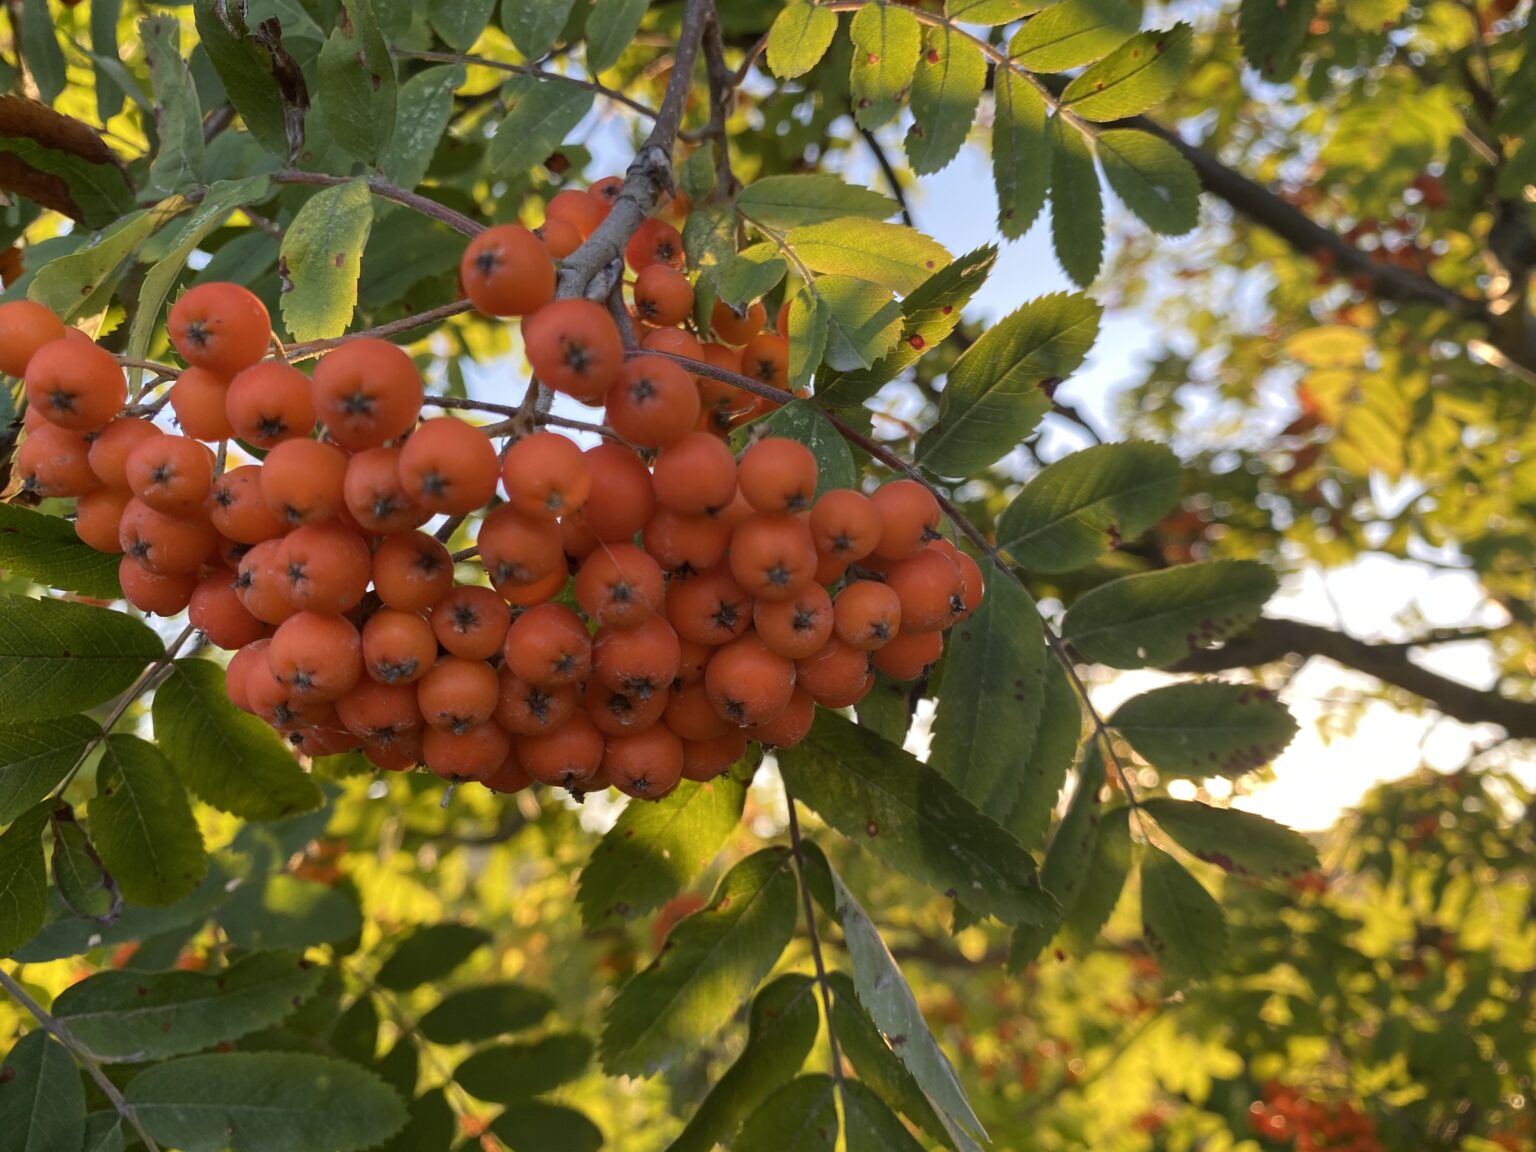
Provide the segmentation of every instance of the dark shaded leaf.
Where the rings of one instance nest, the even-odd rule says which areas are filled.
[[[124,733],[108,737],[97,773],[97,796],[90,802],[88,816],[98,851],[129,903],[163,906],[173,904],[191,894],[208,870],[202,836],[183,787],[169,761],[154,744]]]
[[[39,1027],[20,1039],[8,1054],[0,1071],[0,1129],[6,1148],[18,1152],[73,1152],[81,1147],[86,1131],[86,1100],[80,1074],[66,1048]]]
[[[1109,720],[1140,755],[1162,774],[1199,777],[1214,776],[1236,777],[1270,763],[1290,742],[1297,732],[1296,721],[1272,693],[1260,686],[1206,682],[1166,685],[1126,700]]]
[[[1140,853],[1141,894],[1144,938],[1150,951],[1171,979],[1178,982],[1210,979],[1220,973],[1227,945],[1226,926],[1220,907],[1203,886],[1177,860],[1163,852],[1148,848]]]
[[[44,801],[17,817],[0,836],[0,957],[8,957],[42,928],[48,907],[47,876],[41,837],[47,822],[52,801]]]
[[[504,1110],[490,1125],[490,1131],[513,1152],[547,1152],[557,1149],[561,1152],[594,1152],[603,1145],[603,1133],[588,1117],[572,1108],[540,1101],[531,1101],[516,1104]]]
[[[547,993],[514,983],[497,983],[468,988],[448,995],[419,1021],[418,1028],[424,1037],[436,1044],[451,1045],[481,1040],[507,1033],[517,1032],[538,1025],[554,1008],[554,1001]]]
[[[261,22],[253,31],[244,20],[244,5],[231,0],[195,0],[194,8],[199,39],[233,104],[253,137],[269,152],[289,160],[297,156],[304,143],[304,118],[309,105],[309,90],[301,67],[283,44],[281,24],[275,18]]]
[[[1197,858],[1222,868],[1227,873],[1264,880],[1286,879],[1318,866],[1317,851],[1308,839],[1292,829],[1261,816],[1237,809],[1217,808],[1198,801],[1181,801],[1166,797],[1152,797],[1143,802],[1143,808],[1174,841]]]
[[[0,826],[9,823],[52,792],[101,735],[100,725],[86,716],[69,716],[50,721],[0,725]]]
[[[0,598],[0,715],[10,722],[71,715],[107,701],[127,689],[150,662],[163,655],[163,646],[155,633],[140,621],[111,610],[73,602],[8,596]]]
[[[490,942],[492,936],[483,929],[456,923],[444,923],[421,928],[402,942],[384,963],[374,981],[380,986],[394,991],[404,991],[447,976],[481,947]]]
[[[531,1042],[502,1044],[480,1050],[463,1061],[454,1071],[454,1080],[473,1096],[486,1101],[507,1104],[543,1093],[580,1076],[590,1063],[594,1045],[588,1037],[574,1033],[560,1033]]]
[[[390,143],[396,120],[397,84],[394,62],[377,17],[373,0],[344,0],[341,18],[327,39],[318,60],[317,104],[336,144],[358,160],[372,164]]]

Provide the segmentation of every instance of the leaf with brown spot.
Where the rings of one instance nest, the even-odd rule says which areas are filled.
[[[1158,797],[1143,801],[1143,810],[1157,821],[1160,828],[1186,851],[1233,874],[1265,880],[1284,879],[1318,866],[1315,847],[1299,832],[1254,813],[1233,809],[1217,808],[1200,802]]]
[[[83,122],[57,112],[40,103],[12,94],[0,96],[0,191],[17,194],[92,227],[100,227],[120,217],[133,206],[134,192],[124,168],[96,131]]]

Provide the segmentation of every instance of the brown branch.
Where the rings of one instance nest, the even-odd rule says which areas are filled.
[[[434,324],[457,315],[473,310],[473,305],[467,300],[460,300],[374,327],[330,338],[316,340],[290,346],[286,350],[286,358],[290,363],[315,357],[324,352],[353,340],[366,337],[385,338],[407,332],[429,324]]]
[[[1243,634],[1228,641],[1223,647],[1190,654],[1169,670],[1176,672],[1210,673],[1237,668],[1255,667],[1293,657],[1322,657],[1422,698],[1434,709],[1448,717],[1467,724],[1488,723],[1498,725],[1515,739],[1536,739],[1536,701],[1521,701],[1461,683],[1414,664],[1409,658],[1409,645],[1370,643],[1327,628],[1298,621],[1265,617]]]
[[[712,138],[719,150],[716,160],[716,179],[713,197],[720,199],[731,199],[741,186],[734,173],[730,156],[727,122],[734,105],[736,89],[740,83],[736,71],[727,66],[718,18],[712,18],[705,29],[703,43],[710,93],[711,116],[708,124],[699,135],[703,138]]]
[[[378,178],[367,178],[367,187],[373,195],[402,205],[438,221],[466,236],[473,237],[485,229],[484,225],[442,204]],[[353,177],[342,176],[288,169],[271,173],[268,178],[275,184],[306,185],[330,187],[351,183]],[[195,192],[187,198],[194,201],[201,198]]]
[[[391,50],[395,57],[432,62],[480,66],[541,80],[555,81],[584,89],[626,106],[646,117],[654,119],[658,115],[657,110],[622,92],[596,82],[556,72],[551,72],[535,65],[517,65],[475,55],[430,51],[409,50],[396,47]]]
[[[897,172],[885,149],[871,129],[860,127],[859,131],[873,154],[900,208],[900,214],[904,224],[909,227],[915,227],[914,220],[905,192],[899,180]]]

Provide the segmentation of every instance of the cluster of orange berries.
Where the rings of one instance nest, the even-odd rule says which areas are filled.
[[[1347,1101],[1332,1105],[1305,1097],[1295,1088],[1276,1081],[1267,1081],[1262,1088],[1263,1099],[1252,1104],[1249,1109],[1249,1123],[1255,1134],[1268,1141],[1291,1145],[1296,1152],[1384,1152],[1377,1135],[1375,1122]]]
[[[422,763],[438,775],[512,793],[535,781],[581,793],[611,785],[641,798],[666,795],[681,778],[708,780],[739,760],[751,740],[785,748],[805,737],[817,706],[851,707],[870,690],[877,669],[899,680],[917,676],[941,655],[944,630],[975,610],[983,590],[977,563],[939,535],[940,507],[922,484],[895,480],[867,495],[841,488],[818,495],[816,457],[797,441],[762,437],[737,458],[721,436],[745,409],[668,359],[624,356],[613,318],[589,301],[552,300],[562,192],[540,237],[513,225],[488,230],[468,246],[463,279],[473,302],[492,315],[523,313],[529,358],[542,381],[606,410],[619,436],[585,450],[556,431],[531,432],[498,451],[487,431],[451,416],[422,420],[423,378],[402,348],[372,337],[350,338],[319,358],[311,376],[268,354],[269,318],[259,299],[237,284],[205,283],[182,294],[168,316],[169,340],[186,363],[167,396],[183,434],[170,433],[130,409],[119,360],[33,302],[0,305],[0,370],[24,377],[28,405],[17,467],[24,488],[39,497],[76,497],[76,533],[94,549],[119,554],[123,596],[145,613],[187,613],[212,644],[230,651],[228,698],[282,732],[306,756],[360,749],[376,767],[402,771]],[[630,244],[639,311],[659,321],[679,316],[674,231],[643,227]],[[480,514],[476,551],[486,582],[457,582],[455,556],[424,528],[434,518]],[[741,352],[780,365],[758,314],[716,323],[716,335],[746,336]],[[209,443],[243,442],[263,458],[224,469]]]

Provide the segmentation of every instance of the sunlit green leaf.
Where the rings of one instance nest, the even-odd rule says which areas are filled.
[[[736,201],[737,210],[753,221],[779,229],[784,229],[854,217],[885,221],[897,211],[898,205],[887,196],[866,187],[847,183],[839,176],[823,173],[769,175],[754,181],[741,192]]]
[[[1063,117],[1058,115],[1052,119],[1049,132],[1052,150],[1051,171],[1052,235],[1054,249],[1061,266],[1074,283],[1086,288],[1096,279],[1102,262],[1104,239],[1104,225],[1102,195],[1091,150],[1084,136]]]
[[[341,335],[351,323],[356,303],[362,253],[374,222],[374,207],[365,179],[360,176],[347,183],[318,191],[305,202],[283,237],[280,262],[289,283],[280,300],[283,317],[289,332],[298,340],[321,339]]]
[[[180,45],[180,22],[174,15],[156,13],[140,22],[140,34],[145,47],[155,99],[155,119],[158,142],[149,171],[149,191],[163,195],[192,188],[201,183],[204,149],[201,118],[202,112],[190,70]]]
[[[952,257],[937,242],[910,228],[868,219],[845,218],[832,221],[796,227],[788,235],[788,243],[809,267],[821,273],[844,275],[869,280],[902,294],[913,291],[932,273],[950,263]]]
[[[868,368],[894,345],[902,331],[902,314],[900,306],[889,290],[866,281],[844,276],[822,276],[815,281],[814,290],[828,305],[828,332],[824,360],[832,369],[843,371]]]
[[[854,47],[850,83],[855,119],[865,129],[877,128],[892,119],[900,109],[911,86],[921,47],[921,29],[911,10],[892,4],[880,2],[867,4],[857,10],[851,23],[850,33]]]
[[[925,174],[942,170],[958,155],[974,122],[987,71],[986,60],[977,44],[947,28],[925,28],[923,51],[912,86],[910,101],[915,122],[906,136],[906,152],[914,173]]]
[[[1317,851],[1302,834],[1257,814],[1236,809],[1219,808],[1197,801],[1181,801],[1166,797],[1153,797],[1144,801],[1143,808],[1173,840],[1192,855],[1236,875],[1264,880],[1285,879],[1317,866]]]
[[[1125,0],[1063,0],[1030,20],[1015,34],[1009,45],[1009,56],[1021,66],[1037,72],[1061,72],[1093,62],[1108,54],[1138,30],[1139,11]]]
[[[1192,28],[1181,22],[1170,29],[1142,32],[1128,40],[1107,57],[1086,70],[1072,81],[1061,95],[1062,106],[1089,120],[1102,122],[1140,114],[1163,102],[1176,90],[1189,67],[1192,44]]]
[[[769,69],[780,78],[790,79],[808,72],[821,61],[836,34],[838,22],[837,15],[806,0],[793,0],[781,9],[770,27],[767,46],[767,61]]]

